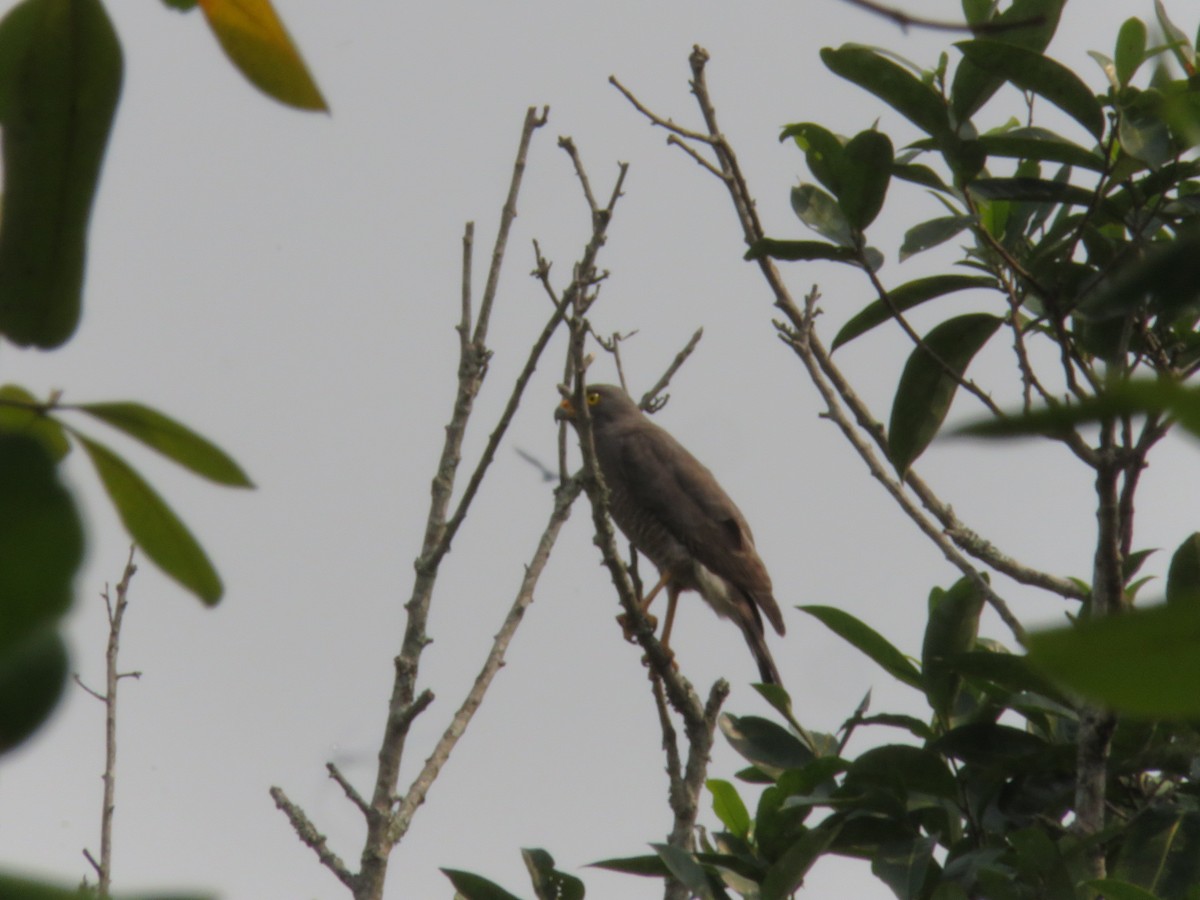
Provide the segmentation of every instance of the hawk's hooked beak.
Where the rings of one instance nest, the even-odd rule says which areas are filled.
[[[574,421],[576,418],[576,412],[574,407],[569,398],[564,398],[554,412],[554,417],[555,421]]]

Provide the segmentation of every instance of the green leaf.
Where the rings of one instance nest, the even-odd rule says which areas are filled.
[[[905,68],[866,47],[852,44],[846,44],[839,48],[824,48],[821,52],[822,61],[834,73],[874,94],[926,133],[936,138],[944,137],[951,131],[945,103],[936,92]]]
[[[1088,206],[1094,202],[1095,196],[1092,192],[1074,185],[1058,181],[1021,177],[991,178],[979,179],[971,183],[969,188],[972,194],[982,199],[1046,203],[1061,203]]]
[[[122,53],[117,36],[100,0],[25,0],[0,21],[0,125],[3,131],[4,196],[0,224],[0,330],[17,344],[51,348],[61,345],[74,333],[80,318],[89,219],[122,82]]]
[[[1073,118],[1098,139],[1103,136],[1105,123],[1104,113],[1098,100],[1084,82],[1068,68],[1035,50],[1023,48],[1004,41],[984,39],[960,42],[955,45],[970,62],[993,76],[999,76],[1021,89],[1040,95]]]
[[[882,844],[871,858],[871,872],[887,885],[898,898],[918,898],[924,896],[923,888],[933,863],[932,852],[937,842],[934,836],[926,836]]]
[[[1170,314],[1195,306],[1200,299],[1200,231],[1186,233],[1174,240],[1159,242],[1146,251],[1142,258],[1121,268],[1116,274],[1101,281],[1093,294],[1084,301],[1080,311],[1088,317],[1099,320],[1127,315],[1141,308],[1148,303],[1150,310]]]
[[[762,696],[774,709],[787,718],[792,717],[791,700],[786,690],[781,685],[758,683],[753,683],[752,688]]]
[[[941,244],[977,223],[977,217],[973,215],[955,215],[932,219],[911,227],[906,232],[899,254],[899,260],[902,262],[914,255]]]
[[[813,753],[798,739],[788,731],[775,723],[759,717],[740,717],[724,713],[719,720],[721,731],[734,749],[747,760],[767,772],[774,773],[802,767],[814,759]]]
[[[1060,437],[1079,425],[1124,417],[1168,414],[1175,417],[1178,425],[1194,435],[1200,436],[1200,388],[1190,388],[1168,381],[1130,380],[1109,385],[1099,394],[1067,406],[1041,407],[1028,412],[1016,411],[1002,417],[976,422],[959,429],[956,433],[975,437],[1006,438],[1039,435]]]
[[[0,432],[0,561],[0,650],[16,643],[60,618],[72,603],[74,578],[83,560],[84,534],[81,519],[72,496],[61,484],[54,461],[42,443],[30,437]]]
[[[455,869],[441,868],[440,871],[450,880],[458,894],[467,900],[521,900],[489,880],[473,873]]]
[[[841,189],[837,194],[840,206],[852,226],[860,231],[865,230],[875,219],[882,208],[890,180],[893,157],[893,148],[890,139],[881,132],[871,130],[859,133],[845,145],[842,161],[843,172]]]
[[[1069,703],[1067,698],[1047,679],[1029,665],[1026,657],[1009,653],[975,649],[965,652],[952,653],[944,657],[945,664],[964,677],[986,680],[1005,690],[1015,692],[1029,692],[1041,695],[1061,704]]]
[[[957,759],[965,763],[982,767],[998,767],[1010,772],[1016,763],[1035,759],[1045,755],[1049,746],[1046,741],[1025,730],[992,722],[972,722],[954,728],[927,746],[930,751]]]
[[[843,145],[837,136],[823,127],[812,123],[798,123],[787,126],[781,134],[781,140],[791,137],[800,149],[805,152],[807,164],[814,177],[830,191],[836,195],[841,191]]]
[[[0,431],[27,436],[40,442],[56,463],[60,461],[70,452],[70,444],[60,423],[40,411],[38,402],[27,390],[15,385],[0,386]]]
[[[1069,627],[1033,633],[1029,639],[1029,661],[1059,683],[1084,696],[1131,715],[1159,718],[1192,718],[1200,716],[1200,604],[1186,603],[1139,609],[1126,614],[1085,621]]]
[[[995,134],[982,135],[979,139],[989,157],[998,157],[1037,160],[1043,162],[1055,162],[1099,172],[1105,170],[1104,158],[1095,152],[1068,141],[1045,129],[1036,127],[1026,127]]]
[[[1166,600],[1169,605],[1183,602],[1194,603],[1200,600],[1200,532],[1193,532],[1177,549],[1172,557],[1167,575]]]
[[[885,638],[869,626],[843,610],[828,606],[808,605],[797,607],[820,621],[829,629],[866,655],[896,679],[912,687],[921,688],[921,674],[910,660]]]
[[[1167,106],[1161,93],[1155,90],[1138,91],[1130,88],[1121,92],[1116,106],[1119,113],[1118,128],[1118,138],[1121,149],[1130,156],[1154,168],[1159,168],[1169,163],[1177,152],[1172,142],[1167,120]]]
[[[669,870],[658,855],[646,855],[635,857],[615,858],[589,863],[590,867],[600,868],[645,877],[665,877],[669,874]]]
[[[1046,48],[1057,27],[1065,0],[1014,0],[1004,12],[986,19],[992,25],[1014,25],[1025,22],[1022,26],[993,32],[994,39],[1009,45],[1040,52]],[[1004,82],[1003,78],[980,67],[965,58],[957,67],[950,91],[951,106],[955,121],[964,123],[979,110]],[[989,4],[989,9],[994,10],[995,6]]]
[[[869,790],[880,790],[903,800],[911,798],[930,797],[951,800],[958,800],[958,786],[946,762],[939,754],[928,749],[898,744],[890,744],[866,750],[851,765],[845,774],[844,787],[848,792],[865,792]]]
[[[1200,814],[1194,810],[1150,807],[1141,811],[1127,827],[1124,840],[1111,871],[1112,877],[1142,887],[1160,897],[1169,898],[1184,897],[1187,891],[1200,883]]]
[[[1122,880],[1114,878],[1106,878],[1085,882],[1086,886],[1097,891],[1107,900],[1161,900],[1156,894]]]
[[[705,900],[727,900],[727,895],[724,890],[714,887],[702,865],[698,862],[693,854],[682,849],[654,842],[651,846],[660,857],[673,876],[688,889],[690,895]]]
[[[922,741],[927,741],[933,739],[933,732],[926,722],[911,716],[896,714],[881,713],[876,715],[867,716],[860,720],[861,725],[879,725],[899,728],[907,731]]]
[[[1024,878],[1025,883],[1038,884],[1042,887],[1041,896],[1048,900],[1074,900],[1077,896],[1074,885],[1075,879],[1070,872],[1059,845],[1048,833],[1047,829],[1035,826],[1012,831],[1007,837],[1015,852],[1015,865],[1018,872]]]
[[[943,882],[939,884],[930,897],[930,900],[971,900],[971,898],[961,886],[952,882]]]
[[[1114,61],[1117,80],[1121,86],[1127,86],[1145,58],[1147,31],[1145,24],[1139,18],[1131,17],[1122,24],[1117,36]]]
[[[713,811],[729,831],[739,837],[745,838],[749,835],[751,820],[748,810],[732,784],[728,781],[717,779],[708,779],[705,784],[713,798]]]
[[[803,223],[829,240],[843,247],[852,247],[854,243],[849,221],[835,199],[815,185],[804,183],[791,189],[791,205],[793,210]]]
[[[6,753],[23,742],[43,724],[58,703],[66,683],[69,664],[67,650],[54,624],[48,624],[31,633],[26,633],[17,641],[5,639],[0,654],[0,754]],[[0,891],[0,896],[15,896]]]
[[[219,576],[204,551],[184,524],[146,481],[122,459],[105,446],[76,432],[72,432],[87,453],[126,529],[134,540],[155,564],[208,605],[215,605],[222,596],[223,588]]]
[[[816,828],[806,830],[768,869],[762,881],[760,900],[785,900],[793,895],[803,883],[804,877],[816,861],[829,847],[836,838],[841,828],[841,822],[836,820],[829,824],[823,823]]]
[[[744,258],[750,260],[766,257],[784,261],[819,260],[830,260],[857,264],[857,252],[850,248],[817,241],[798,240],[794,241],[764,238],[755,242],[747,251]]]
[[[202,436],[158,411],[135,402],[103,402],[77,405],[73,407],[122,431],[198,475],[220,484],[239,487],[253,487],[252,483],[237,463],[222,450]]]
[[[1181,66],[1189,76],[1196,74],[1195,61],[1195,50],[1189,41],[1187,35],[1171,21],[1161,1],[1155,0],[1155,12],[1160,26],[1170,46],[1172,52]]]
[[[951,189],[946,185],[938,174],[928,166],[920,164],[914,164],[894,163],[892,169],[893,177],[906,181],[924,186],[943,193],[950,193]]]
[[[929,445],[947,415],[960,380],[975,355],[1002,324],[1002,319],[986,314],[968,314],[942,322],[926,335],[922,345],[914,349],[901,375],[891,413],[888,435],[892,464],[903,474]]]
[[[993,277],[946,274],[915,280],[892,289],[888,293],[894,307],[899,311],[903,312],[929,300],[953,292],[975,288],[996,288],[996,281]],[[881,300],[875,300],[848,321],[837,334],[832,344],[834,350],[892,318],[891,308]]]
[[[311,111],[328,111],[328,106],[299,52],[269,0],[200,0],[199,4],[211,29],[229,59],[253,85],[277,101],[299,109]]]
[[[984,599],[982,592],[976,583],[964,577],[947,590],[934,587],[929,597],[929,615],[922,646],[922,677],[924,690],[933,712],[944,722],[950,722],[962,678],[952,662],[953,658],[972,649],[976,640]]]
[[[540,900],[583,900],[585,893],[584,884],[579,878],[557,870],[552,856],[545,850],[538,848],[530,848],[521,850],[523,859],[530,874],[536,897]]]

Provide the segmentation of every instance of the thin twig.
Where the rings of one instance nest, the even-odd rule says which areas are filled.
[[[562,526],[570,515],[571,506],[581,490],[578,481],[572,481],[556,490],[556,497],[550,518],[531,560],[527,566],[516,596],[493,642],[491,649],[471,688],[419,773],[399,802],[388,832],[388,840],[394,845],[404,837],[418,808],[423,804],[431,787],[480,705],[495,676],[503,665],[508,646],[534,597],[534,592]]]
[[[825,405],[827,417],[838,427],[866,465],[871,475],[885,488],[902,510],[938,548],[946,558],[972,582],[998,614],[1019,642],[1024,643],[1025,631],[1005,602],[976,568],[961,554],[947,534],[925,515],[905,490],[903,484],[891,476],[889,468],[879,459],[859,428],[847,415],[842,403],[844,398],[828,379],[826,367],[833,364],[812,330],[812,311],[818,296],[815,289],[806,300],[806,307],[809,311],[803,331],[781,330],[781,336],[795,351],[805,366]]]
[[[668,135],[667,142],[668,146],[674,146],[679,148],[694,160],[695,162],[715,176],[723,180],[727,176],[722,172],[715,165],[675,134]]]
[[[108,898],[112,876],[112,836],[115,807],[115,786],[117,743],[117,710],[118,682],[124,677],[138,677],[140,673],[120,673],[118,665],[120,634],[128,602],[129,587],[137,568],[134,562],[135,547],[131,546],[122,576],[115,588],[115,603],[106,586],[101,596],[105,601],[109,626],[106,654],[106,693],[101,694],[83,684],[77,674],[74,679],[86,692],[105,703],[105,766],[103,774],[103,794],[101,824],[101,846],[99,863],[86,848],[83,853],[96,872],[98,879],[98,897]]]
[[[614,76],[610,76],[609,81],[629,102],[653,124],[663,128],[674,134],[687,139],[704,143],[711,143],[710,135],[686,129],[678,125],[669,119],[661,118],[645,106]]]
[[[604,350],[613,356],[618,375],[619,383],[622,389],[628,393],[627,381],[625,375],[620,350],[620,343],[637,335],[637,329],[624,334],[616,331],[607,339],[600,335],[589,323],[588,330]]]
[[[660,393],[665,390],[676,373],[687,360],[695,350],[703,336],[703,328],[699,327],[694,333],[682,350],[675,357],[664,373],[654,385],[644,393],[638,405],[642,409],[648,411],[655,411],[662,408],[668,398],[657,399]]]
[[[293,803],[281,788],[272,786],[269,792],[276,805],[287,817],[297,835],[304,844],[313,850],[321,864],[331,871],[341,882],[353,892],[357,892],[359,879],[349,870],[337,854],[329,849],[325,836],[319,832],[300,807]]]
[[[591,188],[590,181],[583,166],[576,146],[570,136],[560,136],[558,140],[558,146],[566,151],[574,163],[577,177],[580,182],[585,198],[590,210],[594,216],[600,209]]]
[[[328,761],[326,768],[331,778],[340,786],[347,797],[365,816],[369,815],[369,809],[368,805],[361,795],[346,778],[334,763]]]

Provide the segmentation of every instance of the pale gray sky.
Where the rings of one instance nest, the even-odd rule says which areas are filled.
[[[898,29],[835,0],[714,2],[342,2],[279,0],[279,8],[333,108],[333,117],[303,115],[267,102],[230,68],[201,19],[147,3],[111,3],[127,56],[127,83],[95,213],[84,324],[67,348],[48,355],[5,348],[5,379],[73,400],[137,399],[169,412],[224,445],[260,485],[252,494],[218,490],[113,437],[193,527],[226,578],[227,598],[208,611],[145,563],[134,582],[122,663],[145,674],[122,688],[114,876],[119,889],[207,888],[231,900],[345,897],[345,891],[298,842],[266,791],[281,784],[348,860],[356,863],[362,822],[323,770],[332,759],[364,790],[370,782],[432,471],[453,389],[462,223],[476,220],[479,285],[526,106],[550,104],[550,124],[536,136],[493,329],[495,356],[467,445],[473,461],[546,312],[546,300],[529,275],[536,237],[563,280],[588,230],[587,214],[558,134],[573,136],[601,193],[623,160],[632,166],[601,263],[612,272],[594,319],[602,330],[639,330],[624,352],[635,388],[649,385],[698,325],[707,331],[660,420],[716,472],[752,522],[790,629],[771,643],[801,719],[812,729],[834,730],[871,687],[879,711],[914,699],[792,606],[835,604],[870,622],[906,652],[918,654],[927,592],[957,575],[889,502],[818,410],[800,365],[773,335],[770,299],[743,250],[723,189],[654,131],[606,82],[613,72],[659,112],[694,123],[686,57],[695,42],[712,52],[709,83],[772,234],[799,235],[787,190],[807,174],[799,151],[775,139],[784,123],[812,120],[851,135],[880,118],[900,137],[916,136],[870,96],[826,72],[818,49],[851,41],[884,45],[929,64],[948,37]],[[642,854],[669,829],[660,739],[638,649],[624,643],[613,620],[617,607],[580,506],[562,535],[556,555],[488,699],[394,858],[388,897],[451,897],[439,866],[473,869],[528,897],[519,847],[543,846],[599,898],[661,897],[661,884],[580,867],[601,858]],[[401,783],[407,783],[476,673],[549,513],[550,490],[512,448],[553,459],[561,338],[544,364],[438,585],[422,679],[439,697],[416,725]],[[939,444],[917,466],[969,524],[1030,563],[1085,578],[1090,569],[1089,479],[1052,447]],[[0,864],[78,881],[99,838],[102,707],[73,688],[51,724],[0,768]],[[105,630],[100,587],[120,576],[126,541],[82,459],[70,460],[70,479],[84,498],[91,545],[68,630],[76,668],[93,684],[101,678]],[[734,684],[727,711],[769,715],[747,683],[758,676],[738,633],[690,598],[674,641],[682,671],[703,689],[722,674]],[[1141,546],[1173,546],[1195,527],[1179,498],[1196,496],[1195,446],[1166,446],[1143,484]],[[1109,51],[1123,15],[1153,16],[1152,3],[1100,4],[1071,3],[1053,50],[1096,85],[1101,77],[1085,50]],[[881,419],[907,347],[881,332],[840,354]],[[791,267],[793,288],[822,284],[827,335],[868,297],[869,287],[849,268]],[[875,226],[889,284],[919,276],[933,261],[894,262],[910,209],[938,210],[916,187],[900,186],[907,200]],[[823,859],[809,878],[808,897],[887,898],[864,864]],[[1001,592],[1034,621],[1052,621],[1062,607],[1000,581]],[[910,11],[953,18],[958,3],[911,0]],[[741,760],[720,745],[710,774],[730,778]],[[1195,26],[1188,2],[1166,2],[1186,31]],[[1008,361],[1000,349],[980,364],[1002,374]]]

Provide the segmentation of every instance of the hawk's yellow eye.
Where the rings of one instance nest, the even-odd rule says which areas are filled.
[[[593,406],[600,402],[601,398],[599,392],[592,392],[587,395],[587,402],[589,406]]]

